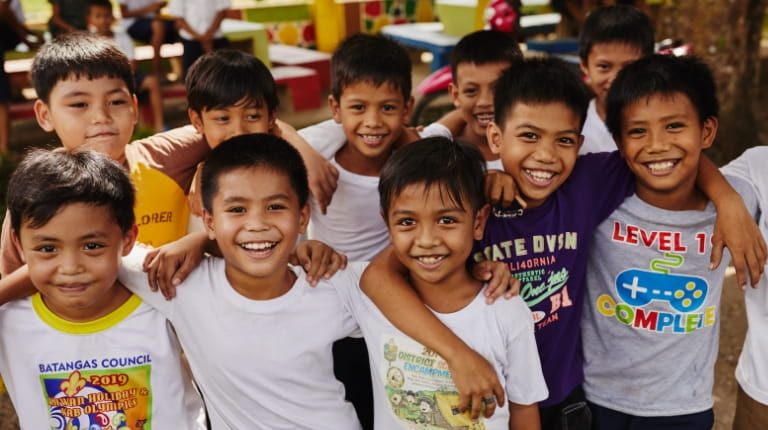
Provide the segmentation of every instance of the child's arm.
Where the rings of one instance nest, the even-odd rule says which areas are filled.
[[[141,8],[135,9],[129,9],[126,4],[120,4],[120,8],[121,16],[124,18],[138,17],[147,13],[158,13],[168,3],[165,1],[156,1],[145,6]]]
[[[36,290],[32,284],[30,279],[27,265],[23,265],[12,273],[0,279],[0,305],[1,305],[10,301],[26,297],[34,293]]]
[[[79,30],[64,20],[61,16],[61,5],[57,2],[52,4],[52,16],[51,20],[54,25],[68,32],[78,31]]]
[[[509,402],[509,409],[510,414],[509,429],[512,430],[541,430],[539,411],[537,404],[527,405],[522,405]]]
[[[474,420],[479,416],[483,398],[488,398],[495,394],[498,405],[504,405],[504,393],[493,367],[481,356],[471,349],[427,309],[414,291],[408,285],[403,277],[403,269],[390,246],[372,260],[361,277],[360,286],[363,291],[392,323],[410,337],[435,351],[446,360],[450,368],[454,382],[461,396],[459,406],[460,410],[464,412],[471,403],[471,415]],[[486,405],[485,416],[494,411],[496,405]]]
[[[697,185],[713,203],[718,211],[712,241],[712,249],[710,269],[717,268],[722,258],[723,247],[728,247],[732,257],[732,262],[736,271],[738,285],[742,289],[746,289],[747,277],[747,271],[753,288],[757,285],[763,272],[767,257],[766,244],[752,215],[747,209],[738,193],[733,189],[719,170],[710,159],[703,155],[700,162]]]
[[[204,50],[208,51],[214,49],[212,44],[216,33],[219,29],[224,18],[225,18],[227,9],[223,9],[218,11],[209,27],[206,32],[202,35],[201,42],[203,46]],[[206,44],[210,45],[206,50]]]

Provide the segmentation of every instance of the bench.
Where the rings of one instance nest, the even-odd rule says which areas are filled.
[[[320,79],[318,73],[314,70],[310,68],[297,66],[279,66],[271,68],[271,72],[277,86],[284,85],[290,87],[292,106],[294,111],[318,108],[323,104],[321,98]]]
[[[326,90],[330,88],[330,65],[331,55],[323,52],[299,47],[273,43],[269,45],[269,57],[274,66],[296,66],[310,68],[317,72],[320,82],[321,89]]]

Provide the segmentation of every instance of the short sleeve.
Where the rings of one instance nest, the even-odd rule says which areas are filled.
[[[150,249],[139,245],[136,245],[127,257],[123,257],[118,277],[118,280],[133,293],[141,298],[145,302],[165,316],[168,320],[172,318],[172,309],[173,300],[166,300],[160,292],[155,292],[151,291],[146,272],[142,271],[143,262]]]
[[[448,139],[453,140],[453,136],[450,130],[444,125],[437,122],[433,122],[424,128],[419,134],[420,138],[437,137],[443,137]]]
[[[505,375],[505,388],[509,402],[524,405],[529,405],[544,400],[548,397],[547,385],[544,379],[534,333],[533,320],[529,309],[519,297],[515,297],[507,303],[506,310],[501,316],[500,320],[503,321],[502,332],[507,335],[504,343],[507,362],[503,371]]]
[[[356,331],[358,327],[357,321],[364,302],[364,294],[359,287],[359,283],[361,276],[368,264],[367,262],[356,262],[354,263],[349,263],[346,269],[336,273],[329,281],[335,290],[342,304],[354,321],[354,327]]]
[[[634,193],[635,185],[634,175],[628,167],[625,160],[621,156],[618,151],[586,154],[578,157],[574,170],[567,182],[568,192],[582,200],[587,200],[580,203],[589,205],[595,220],[599,223],[611,214],[626,198]]]
[[[303,138],[318,152],[326,159],[331,159],[343,147],[346,142],[346,137],[344,133],[342,125],[331,119],[298,130],[298,134]]]

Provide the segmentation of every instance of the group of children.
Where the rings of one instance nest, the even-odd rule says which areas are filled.
[[[381,36],[355,35],[342,42],[332,57],[331,120],[298,132],[276,119],[277,97],[270,71],[249,54],[226,50],[203,54],[186,77],[191,125],[128,144],[136,117],[135,88],[128,58],[110,42],[94,35],[67,34],[46,45],[35,58],[31,76],[40,97],[34,109],[41,127],[57,133],[64,149],[30,152],[12,177],[1,241],[0,322],[0,367],[23,428],[319,428],[704,429],[713,427],[712,392],[724,264],[709,263],[725,240],[744,284],[747,270],[756,289],[747,291],[750,330],[737,374],[741,386],[736,421],[743,428],[759,428],[767,422],[764,321],[765,247],[754,221],[766,203],[765,163],[768,151],[753,149],[727,167],[727,180],[702,153],[716,137],[718,107],[712,75],[699,60],[650,55],[654,35],[638,10],[620,6],[594,12],[582,36],[581,66],[590,89],[565,65],[553,59],[524,59],[507,34],[484,30],[464,37],[454,51],[452,95],[458,112],[418,133],[405,127],[412,105],[410,59],[404,48]],[[613,140],[581,133],[588,123]],[[511,207],[488,202],[517,200]],[[486,304],[502,293],[512,298]],[[192,375],[182,365],[182,349]]]

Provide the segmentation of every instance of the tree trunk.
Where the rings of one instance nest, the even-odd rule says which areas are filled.
[[[680,39],[693,46],[694,52],[710,66],[717,82],[720,109],[718,138],[708,154],[716,163],[722,164],[738,156],[744,149],[759,144],[753,105],[757,97],[761,75],[759,54],[762,29],[768,0],[665,0],[657,16],[657,39],[669,38]]]

